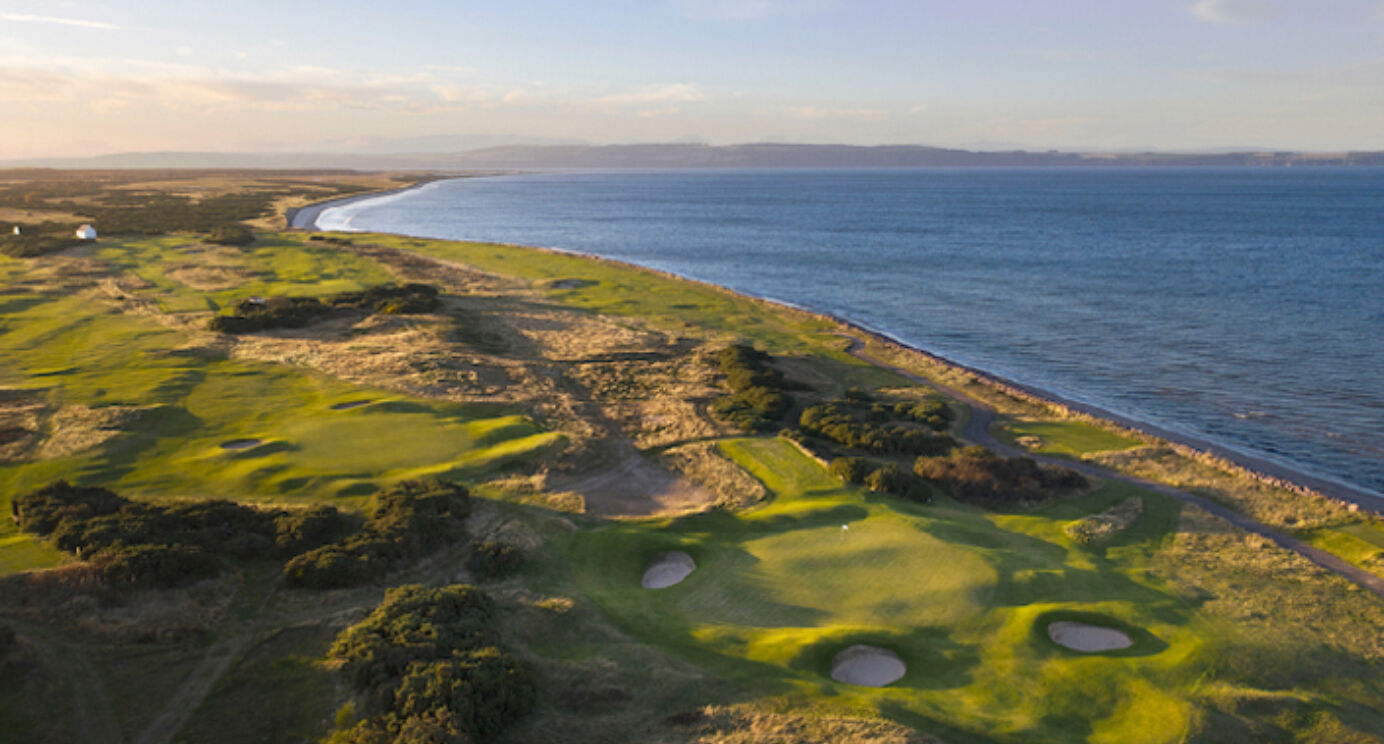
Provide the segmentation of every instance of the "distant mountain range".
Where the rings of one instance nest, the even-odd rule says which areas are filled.
[[[1384,165],[1384,151],[1323,153],[1294,152],[1086,153],[1011,151],[977,151],[910,145],[866,146],[762,143],[719,146],[695,143],[627,144],[623,145],[527,144],[487,147],[454,152],[254,153],[173,152],[124,153],[80,158],[47,158],[0,161],[0,167],[40,167],[85,169],[156,168],[234,168],[400,170],[454,171],[481,169],[736,168],[1013,167],[1184,166],[1325,166]]]

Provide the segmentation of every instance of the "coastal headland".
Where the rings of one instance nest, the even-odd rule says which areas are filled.
[[[258,229],[243,240],[191,197],[177,212],[190,226],[158,235],[104,231],[101,240],[0,258],[0,499],[14,517],[0,528],[0,718],[17,741],[364,741],[437,726],[499,742],[804,742],[1345,741],[1383,738],[1384,524],[1368,510],[1290,485],[938,359],[837,319],[611,260],[517,246],[377,234]],[[293,196],[255,176],[160,174],[160,190],[195,194],[213,178],[232,194],[260,194],[264,212],[347,196],[323,173]],[[133,182],[96,188],[87,202],[126,205]],[[8,186],[38,194],[72,191],[16,174]],[[415,655],[393,668],[380,638]],[[463,680],[476,694],[450,699],[444,679]],[[309,226],[321,212],[307,207],[289,221]]]

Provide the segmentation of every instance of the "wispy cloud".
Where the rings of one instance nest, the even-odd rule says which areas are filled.
[[[593,103],[615,105],[644,105],[699,101],[706,98],[706,94],[698,85],[689,83],[668,84],[644,86],[625,92],[597,97]]]
[[[887,111],[879,109],[833,109],[810,106],[788,108],[785,113],[790,117],[798,119],[847,119],[873,121],[882,120],[888,115]]]
[[[1274,18],[1282,12],[1282,7],[1272,0],[1201,0],[1190,7],[1190,11],[1194,17],[1207,22],[1221,24],[1247,24],[1260,22]]]
[[[40,15],[5,12],[0,12],[0,20],[21,23],[38,23],[107,30],[128,30],[128,27],[101,21]]]

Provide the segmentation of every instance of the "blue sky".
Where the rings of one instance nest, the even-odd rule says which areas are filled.
[[[579,140],[597,143],[694,139],[717,143],[763,141],[930,144],[943,146],[1090,149],[1201,149],[1243,145],[1310,150],[1384,149],[1384,0],[1071,0],[1060,2],[837,0],[594,0],[587,2],[262,2],[0,1],[0,158],[139,150],[347,150],[425,136],[477,134]]]

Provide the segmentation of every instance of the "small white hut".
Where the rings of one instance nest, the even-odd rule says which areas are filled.
[[[84,224],[76,230],[75,237],[80,240],[97,240],[97,231],[89,224]]]
[[[22,235],[21,227],[17,225],[13,226],[12,235]]]

